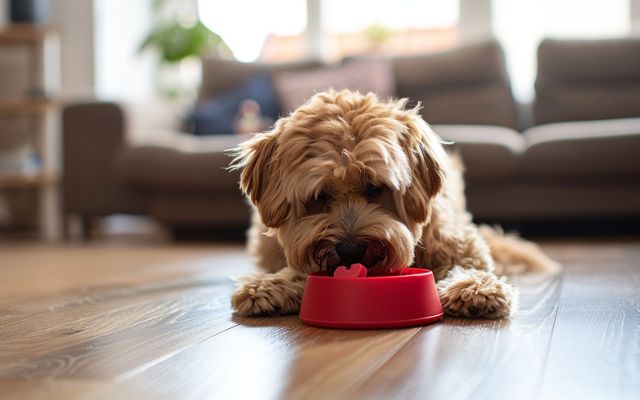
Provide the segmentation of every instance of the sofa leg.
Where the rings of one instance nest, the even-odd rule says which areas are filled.
[[[87,241],[91,239],[93,235],[92,233],[94,224],[94,220],[91,216],[85,215],[80,216],[80,232],[82,240]]]
[[[71,216],[65,212],[62,215],[62,225],[63,239],[66,243],[67,242],[71,240],[71,225],[70,220]]]

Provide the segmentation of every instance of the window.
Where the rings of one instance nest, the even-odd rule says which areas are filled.
[[[531,101],[534,95],[534,83],[536,72],[536,49],[540,41],[545,37],[564,38],[600,38],[627,35],[630,27],[630,9],[629,0],[493,0],[492,7],[493,30],[495,35],[500,41],[504,49],[511,78],[515,97],[521,101]]]
[[[350,55],[371,54],[406,55],[441,50],[457,45],[458,0],[352,0],[348,1],[338,0],[324,0],[322,4],[323,9],[321,22],[326,40],[325,56],[330,59],[339,59]]]
[[[199,10],[200,18],[207,27],[221,36],[232,50],[236,59],[247,62],[259,60],[274,61],[301,58],[305,55],[305,51],[303,34],[306,28],[307,15],[306,10],[306,0],[273,0],[269,1],[253,0],[199,0]],[[272,44],[274,40],[283,42],[283,47],[274,51]]]
[[[381,54],[398,55],[419,53],[445,49],[457,44],[458,0],[396,0],[392,2],[383,0],[315,0],[318,11],[308,12],[307,5],[314,1],[296,0],[275,0],[271,1],[249,0],[236,0],[232,2],[216,0],[199,0],[200,19],[213,31],[221,35],[232,50],[237,60],[246,61],[282,62],[303,58],[312,53],[309,44],[309,40],[315,40],[314,48],[326,59],[340,59],[347,56],[367,54]],[[306,30],[308,21],[319,28],[318,34],[312,38]]]

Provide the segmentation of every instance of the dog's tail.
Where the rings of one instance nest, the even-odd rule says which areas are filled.
[[[554,273],[560,271],[560,265],[545,255],[537,245],[521,238],[514,234],[505,234],[501,228],[484,225],[479,227],[480,233],[488,244],[495,263],[495,272],[499,275],[511,275],[529,272],[539,272]]]

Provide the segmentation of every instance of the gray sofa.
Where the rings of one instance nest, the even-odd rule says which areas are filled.
[[[592,217],[640,217],[640,71],[640,39],[612,41],[543,41],[538,52],[539,68],[533,113],[537,126],[523,127],[512,95],[501,49],[496,42],[482,43],[443,53],[392,60],[398,95],[424,103],[423,116],[443,138],[454,141],[465,162],[468,204],[478,219],[501,222]],[[244,138],[233,135],[202,138],[176,132],[180,125],[179,114],[159,109],[148,113],[146,120],[124,105],[97,102],[72,105],[64,109],[64,205],[66,214],[79,214],[85,218],[120,213],[148,214],[171,226],[202,226],[215,230],[247,226],[249,213],[237,187],[238,175],[223,170],[230,160],[223,152]],[[212,97],[257,73],[313,68],[320,66],[315,62],[268,66],[216,60],[204,60],[200,99]],[[176,117],[160,126],[158,119],[167,119],[167,114]]]
[[[640,39],[617,39],[584,41],[544,40],[539,47],[535,97],[533,112],[535,125],[519,133],[506,129],[481,131],[479,127],[444,126],[436,128],[442,135],[458,143],[467,167],[466,179],[469,204],[475,215],[485,220],[516,221],[536,219],[607,218],[639,217],[640,211]]]

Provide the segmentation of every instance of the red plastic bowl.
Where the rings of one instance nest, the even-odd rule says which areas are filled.
[[[443,314],[432,271],[415,268],[405,268],[401,275],[346,278],[329,276],[321,272],[313,273],[308,276],[301,306],[300,319],[310,325],[331,328],[366,329],[393,328],[423,325],[440,320]]]

